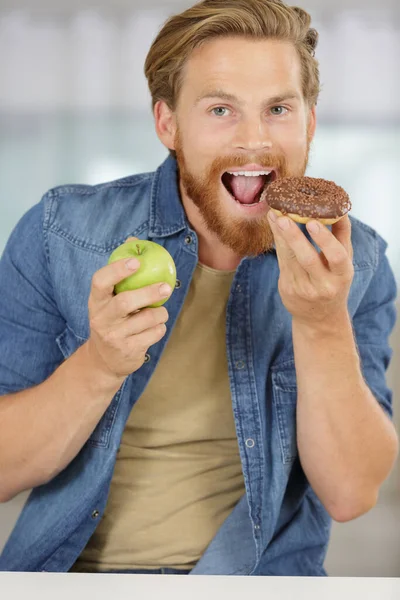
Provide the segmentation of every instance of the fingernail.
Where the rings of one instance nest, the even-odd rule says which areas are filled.
[[[280,218],[278,221],[278,224],[281,230],[286,230],[289,228],[290,224],[289,218],[285,217],[284,218]]]
[[[277,219],[277,216],[275,212],[271,209],[269,211],[269,217],[271,221],[275,223]]]
[[[167,284],[162,284],[159,289],[161,297],[168,297],[171,293],[172,292],[172,288]]]
[[[316,234],[320,231],[320,227],[317,221],[312,221],[308,223],[307,224],[307,228],[311,233]]]
[[[134,270],[140,267],[140,263],[137,259],[133,258],[132,259],[128,259],[125,264],[129,270]]]

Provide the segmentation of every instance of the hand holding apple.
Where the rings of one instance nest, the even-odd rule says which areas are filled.
[[[152,261],[150,260],[150,275],[159,282],[145,285],[153,279],[134,279],[142,268],[137,256],[132,259],[132,253],[128,252],[128,258],[114,261],[100,269],[93,275],[88,304],[90,328],[90,336],[85,346],[91,364],[94,377],[101,377],[119,388],[126,376],[136,371],[143,365],[148,348],[161,340],[167,331],[165,323],[168,319],[168,313],[165,307],[161,306],[171,295],[175,281],[175,266],[171,272],[168,253],[164,254],[164,267],[168,264],[167,275],[151,269]],[[115,296],[114,291],[116,286],[129,280],[141,285],[131,291],[122,289]],[[143,242],[136,240],[140,248]]]
[[[136,290],[157,283],[166,283],[174,289],[176,282],[176,268],[172,257],[166,249],[157,243],[146,240],[140,240],[136,238],[130,238],[114,250],[109,259],[108,264],[126,258],[136,258],[140,264],[140,269],[115,285],[115,293],[118,294],[124,291],[129,291]],[[168,298],[151,305],[150,308],[161,306],[166,302]]]

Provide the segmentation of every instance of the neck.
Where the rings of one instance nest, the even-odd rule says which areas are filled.
[[[198,237],[199,251],[199,261],[204,265],[217,270],[224,271],[232,271],[237,269],[241,261],[241,257],[236,254],[228,247],[222,244],[216,235],[208,230],[200,214],[199,210],[187,196],[181,187],[181,199],[189,222],[192,228],[196,233]]]

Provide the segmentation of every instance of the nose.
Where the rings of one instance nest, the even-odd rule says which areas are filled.
[[[250,151],[254,151],[272,148],[272,143],[267,124],[259,118],[252,119],[248,118],[240,122],[237,128],[235,139],[235,148]]]

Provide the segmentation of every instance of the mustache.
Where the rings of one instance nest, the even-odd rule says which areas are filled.
[[[216,158],[213,162],[210,168],[211,173],[218,173],[229,168],[238,168],[243,167],[249,164],[257,164],[266,169],[271,168],[277,168],[282,171],[287,170],[287,160],[281,155],[273,154],[269,153],[268,155],[260,156],[251,156],[245,157],[242,155],[234,155]]]

